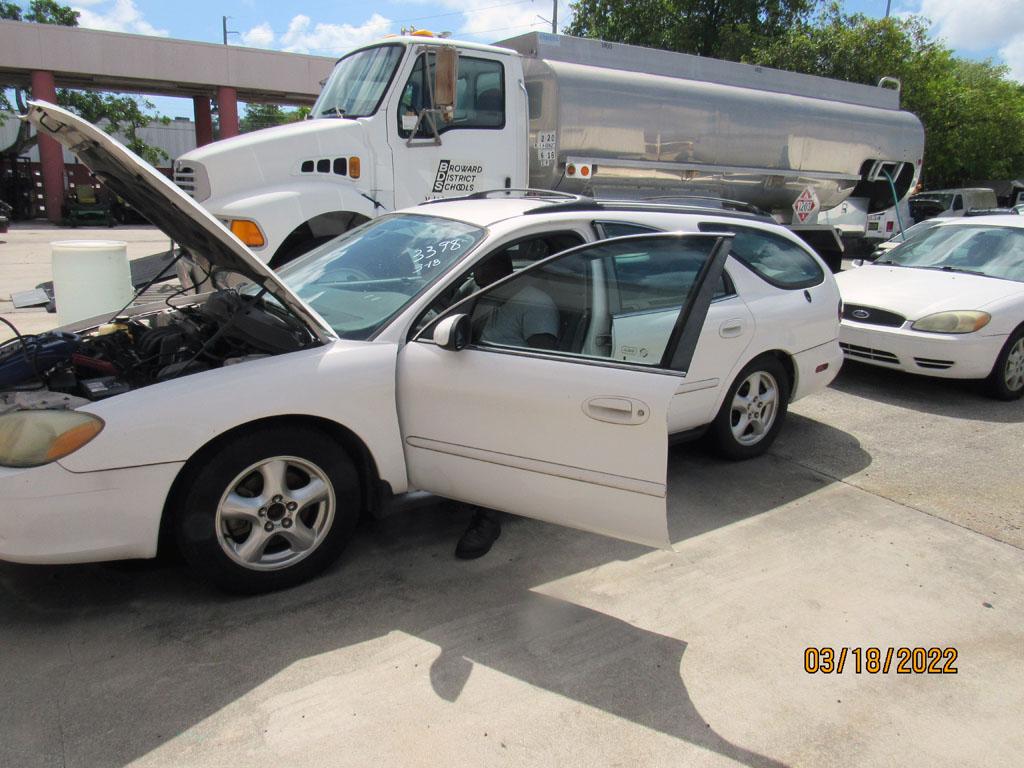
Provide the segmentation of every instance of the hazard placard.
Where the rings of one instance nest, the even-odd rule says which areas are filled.
[[[806,223],[820,208],[820,202],[813,187],[807,186],[802,191],[792,206],[799,223]]]

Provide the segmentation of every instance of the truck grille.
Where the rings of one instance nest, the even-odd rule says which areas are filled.
[[[867,360],[899,365],[899,358],[891,352],[840,342],[840,346],[845,355],[852,358]]]
[[[922,368],[940,370],[945,370],[950,368],[954,365],[954,361],[915,357],[914,360],[917,365]]]
[[[843,318],[856,322],[889,327],[901,327],[907,319],[896,313],[867,306],[848,304],[844,304]]]
[[[210,189],[206,169],[197,163],[184,162],[175,164],[173,177],[175,184],[187,194],[199,202],[203,201],[210,197]]]
[[[189,166],[179,166],[174,173],[174,181],[181,189],[191,196],[195,197],[195,180],[194,169]]]

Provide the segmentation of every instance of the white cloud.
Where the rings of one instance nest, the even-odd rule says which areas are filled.
[[[918,14],[932,21],[931,34],[943,41],[961,55],[989,57],[1010,67],[1011,77],[1024,82],[1024,2],[1018,0],[926,0],[914,0],[902,4],[899,15]]]
[[[158,29],[145,20],[133,0],[79,0],[72,7],[79,12],[79,26],[87,28],[166,37],[170,33],[164,29]]]
[[[278,41],[283,50],[304,53],[319,53],[337,55],[376,39],[390,32],[392,21],[375,12],[367,21],[360,25],[320,23],[313,25],[309,17],[301,14],[293,17],[286,32],[281,35]]]
[[[999,54],[1001,58],[1010,68],[1010,76],[1014,79],[1020,82],[1024,82],[1024,34],[1020,34],[999,50]]]
[[[932,21],[934,34],[945,39],[948,44],[955,49],[968,52],[983,52],[1001,47],[1024,35],[1024,4],[1017,0],[975,0],[968,2],[961,0],[921,0],[919,13]]]
[[[275,35],[269,23],[264,22],[240,34],[240,38],[243,45],[250,47],[265,48],[269,48],[273,46],[275,39]]]

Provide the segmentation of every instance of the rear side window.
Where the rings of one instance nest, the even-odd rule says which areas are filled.
[[[660,231],[651,227],[623,222],[603,221],[594,222],[594,227],[600,239],[605,239],[631,235],[648,234]]]
[[[785,289],[798,289],[818,285],[824,278],[824,272],[816,260],[800,246],[783,237],[767,231],[727,223],[701,222],[698,229],[703,232],[734,232],[735,236],[730,254],[770,284]]]

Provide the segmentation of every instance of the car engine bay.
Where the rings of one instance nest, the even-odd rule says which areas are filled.
[[[131,315],[120,315],[97,327],[77,332],[59,330],[30,336],[22,335],[0,345],[0,413],[15,410],[41,408],[72,408],[139,388],[220,367],[299,350],[318,343],[303,323],[265,294],[250,295],[229,289],[209,293],[201,301],[178,307],[169,305]]]

